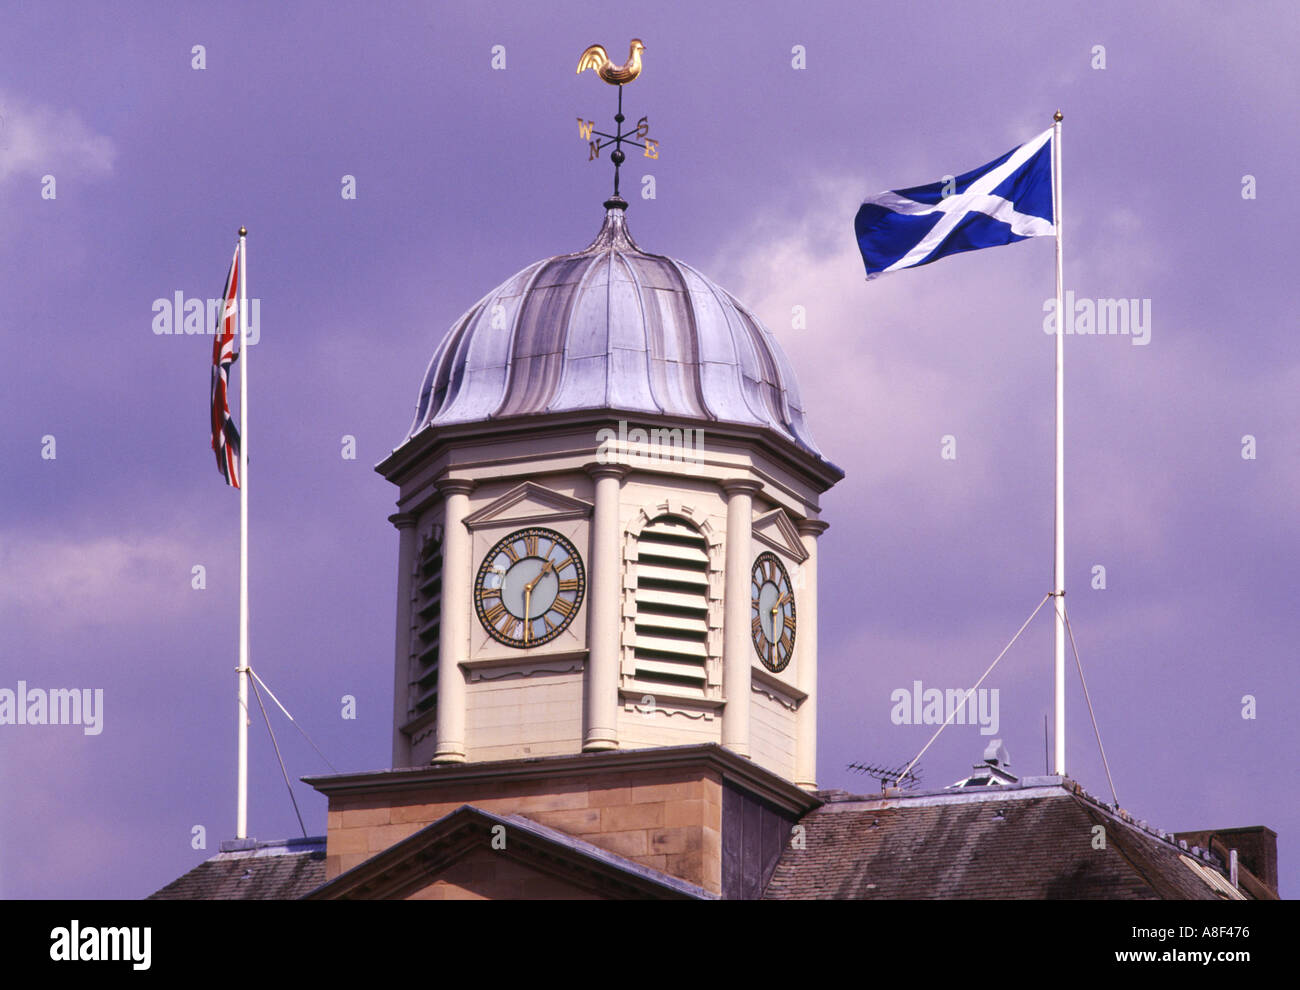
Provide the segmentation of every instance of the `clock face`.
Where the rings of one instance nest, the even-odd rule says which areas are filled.
[[[756,558],[751,575],[751,594],[752,638],[757,655],[765,667],[772,672],[779,672],[787,666],[792,656],[796,629],[796,606],[788,573],[779,558],[771,552],[763,552]]]
[[[478,570],[474,590],[476,611],[485,630],[496,641],[515,648],[527,649],[550,642],[567,628],[579,610],[585,591],[585,570],[578,551],[566,537],[550,529],[531,527],[514,532],[501,539],[486,554]]]

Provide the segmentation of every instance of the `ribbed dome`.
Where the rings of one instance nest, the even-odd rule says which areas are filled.
[[[538,261],[490,292],[457,321],[436,351],[424,378],[409,438],[426,427],[585,410],[656,414],[691,422],[719,422],[766,427],[821,457],[807,425],[794,373],[772,333],[737,300],[682,261],[642,252],[627,231],[623,208],[609,208],[598,236],[584,251]]]

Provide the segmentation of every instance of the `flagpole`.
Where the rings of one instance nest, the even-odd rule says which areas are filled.
[[[1055,659],[1055,774],[1065,776],[1065,623],[1064,454],[1064,302],[1061,167],[1061,138],[1063,114],[1058,110],[1054,115],[1052,163],[1053,213],[1056,243],[1056,337],[1055,360],[1055,514],[1054,541]]]
[[[248,440],[248,378],[246,272],[246,228],[239,229],[240,415],[239,473],[240,487],[240,611],[238,687],[238,757],[237,780],[237,839],[247,839],[247,781],[249,629],[248,566],[248,481],[247,462]]]

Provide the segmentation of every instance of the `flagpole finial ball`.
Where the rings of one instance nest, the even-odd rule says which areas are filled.
[[[1063,113],[1058,109],[1053,116],[1053,120],[1058,123],[1063,120]]]
[[[243,237],[247,236],[247,229],[242,226],[239,230],[239,237]]]

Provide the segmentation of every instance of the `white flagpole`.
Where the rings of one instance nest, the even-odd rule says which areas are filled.
[[[241,226],[239,232],[240,412],[240,445],[239,462],[240,498],[240,624],[238,706],[237,830],[236,839],[247,839],[247,776],[249,635],[248,569],[248,476],[247,467],[248,435],[248,383],[246,269],[246,228]]]
[[[1065,326],[1064,319],[1064,305],[1061,167],[1061,138],[1063,114],[1058,110],[1054,115],[1052,163],[1053,169],[1053,210],[1056,244],[1056,282],[1055,419],[1056,426],[1054,559],[1055,639],[1055,774],[1065,776],[1065,643],[1066,631],[1064,618],[1065,572],[1064,501],[1064,408],[1063,371]]]

